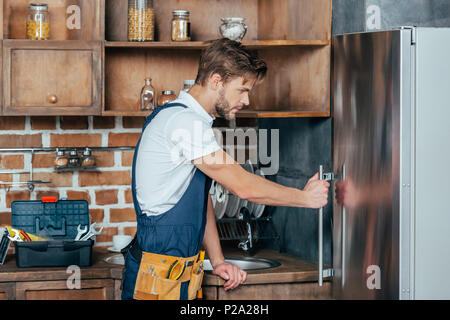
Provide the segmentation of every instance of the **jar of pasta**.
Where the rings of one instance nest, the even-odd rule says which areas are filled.
[[[48,8],[48,4],[29,4],[29,11],[27,16],[26,27],[26,38],[33,40],[48,40],[50,37],[50,26]]]
[[[171,41],[191,41],[190,26],[190,15],[189,11],[181,10],[173,10],[173,16],[171,26]]]
[[[153,0],[128,0],[128,41],[154,41],[154,17]]]

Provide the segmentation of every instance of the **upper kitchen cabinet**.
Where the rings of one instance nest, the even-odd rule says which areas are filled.
[[[95,115],[101,113],[102,89],[102,65],[101,61],[102,45],[101,41],[42,41],[20,40],[3,40],[3,115]],[[40,46],[35,46],[38,41]]]
[[[157,93],[167,90],[180,91],[183,86],[183,80],[195,79],[201,50],[209,44],[205,41],[220,38],[219,28],[222,17],[244,17],[248,29],[242,43],[256,52],[267,62],[269,70],[266,79],[252,91],[250,107],[238,113],[238,117],[330,117],[331,20],[332,0],[208,0],[154,0],[155,28],[155,42],[127,42],[128,10],[128,0],[107,0],[106,5],[106,17],[104,56],[104,115],[119,115],[123,116],[146,115],[139,111],[139,93],[147,77],[152,78],[152,83]],[[172,11],[177,9],[188,10],[190,14],[191,30],[191,41],[181,42],[170,42],[170,25],[172,17]]]
[[[3,30],[3,39],[26,39],[27,27],[26,23],[29,10],[28,4],[33,3],[46,3],[48,7],[50,31],[50,40],[82,40],[86,41],[97,40],[104,40],[104,26],[105,0],[47,0],[43,1],[25,0],[0,0],[2,4],[3,14],[3,22],[2,26]]]
[[[102,52],[104,37],[105,0],[45,0],[48,7],[45,21],[39,22],[37,12],[33,16],[37,21],[27,21],[30,10],[29,4],[37,2],[32,0],[0,0],[1,9],[3,44],[2,54],[3,100],[2,115],[100,115],[102,108]],[[40,30],[43,40],[28,39],[27,33],[33,30]]]

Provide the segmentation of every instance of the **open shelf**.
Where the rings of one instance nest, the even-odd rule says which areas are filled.
[[[161,42],[157,41],[153,42],[139,42],[117,41],[105,41],[105,47],[126,48],[148,48],[171,49],[202,49],[208,46],[210,42],[204,41],[171,42]],[[242,44],[251,49],[258,49],[279,47],[300,46],[312,47],[313,46],[325,46],[330,44],[330,41],[326,40],[257,40],[255,41],[243,41]]]

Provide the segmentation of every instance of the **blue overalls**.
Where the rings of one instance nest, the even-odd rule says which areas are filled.
[[[137,155],[141,139],[139,139],[135,150],[132,169],[132,192],[135,210],[137,215],[137,240],[142,251],[172,256],[183,257],[190,257],[196,255],[200,251],[205,231],[208,199],[208,195],[212,180],[197,168],[187,189],[180,200],[173,208],[162,214],[157,216],[148,216],[142,212],[136,197],[136,183],[135,170]],[[133,295],[140,262],[135,259],[132,254],[127,254],[125,264],[122,295],[123,300],[133,299]],[[154,118],[163,110],[172,107],[180,107],[187,108],[186,105],[175,103],[156,107],[152,114],[148,116],[143,127],[142,133]],[[180,300],[186,300],[187,296],[189,280],[181,284]]]

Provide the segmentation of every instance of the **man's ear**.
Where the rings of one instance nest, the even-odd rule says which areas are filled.
[[[216,91],[220,89],[221,85],[223,85],[222,81],[222,77],[219,74],[215,73],[211,75],[208,81],[208,84],[211,90]]]

